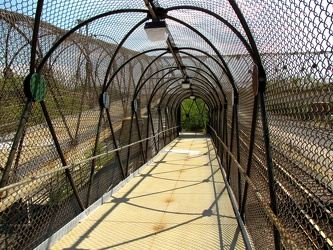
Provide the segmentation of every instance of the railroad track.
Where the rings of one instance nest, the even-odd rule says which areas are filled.
[[[280,140],[278,144],[273,146],[273,163],[275,167],[275,173],[277,188],[277,195],[279,206],[289,206],[283,208],[285,214],[289,215],[285,218],[281,218],[282,214],[277,215],[284,222],[291,232],[295,232],[295,225],[298,225],[298,231],[296,239],[300,241],[299,237],[303,237],[303,239],[310,242],[319,249],[333,249],[332,237],[333,219],[332,210],[333,196],[331,188],[318,180],[316,175],[311,174],[313,168],[306,165],[308,159],[302,154],[295,152],[288,152],[288,150],[280,151],[278,150],[284,142]],[[261,179],[264,185],[268,186],[267,170],[264,154],[260,156],[256,153],[254,153],[253,162],[253,166],[260,167],[256,172],[262,178],[256,178],[256,182]],[[244,143],[249,140],[246,134],[241,131],[241,138],[245,136],[244,140],[241,139],[242,148],[246,148],[248,144]],[[256,143],[254,147],[258,148],[255,152],[265,152],[264,147]],[[294,159],[303,159],[303,162],[299,160]],[[292,219],[293,223],[289,220]]]

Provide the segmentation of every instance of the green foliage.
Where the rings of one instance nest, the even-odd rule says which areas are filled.
[[[194,100],[190,99],[186,99],[182,102],[181,107],[181,119],[182,129],[184,129],[188,131],[204,131],[206,126],[206,124],[208,121],[208,114],[207,109],[205,103],[202,99],[196,99]]]

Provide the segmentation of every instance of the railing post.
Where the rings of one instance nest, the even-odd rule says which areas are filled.
[[[231,136],[230,140],[230,144],[229,148],[232,153],[233,151],[233,145],[235,129],[235,105],[233,105],[232,109],[233,109],[231,121],[231,130],[230,132]],[[227,180],[230,184],[231,167],[231,162],[230,160],[231,156],[229,156],[229,161],[226,167],[227,169]]]
[[[224,118],[223,134],[223,138],[222,138],[226,146],[227,144],[228,146],[228,126],[227,111],[228,107],[227,103],[225,103],[224,110],[224,116],[223,114]],[[225,149],[225,157],[226,165],[227,167],[229,162],[228,157],[228,153]]]
[[[234,98],[234,104],[235,120],[236,144],[237,156],[237,160],[240,164],[241,159],[240,154],[240,150],[239,129],[239,125],[238,106],[238,95],[235,95]],[[239,196],[239,202],[241,202],[242,198],[242,176],[240,171],[238,167],[238,172],[237,170],[238,176],[238,182],[239,188],[238,186]]]
[[[169,116],[168,107],[165,107],[164,112],[165,110],[166,125],[166,129],[169,129],[170,127],[169,120]],[[170,131],[168,131],[164,134],[166,134],[166,139],[169,139],[168,142],[170,142],[170,135]],[[165,144],[166,146],[166,143]]]

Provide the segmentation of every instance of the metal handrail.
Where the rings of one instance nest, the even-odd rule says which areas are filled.
[[[245,169],[241,166],[237,159],[232,153],[227,146],[218,135],[216,131],[213,127],[208,124],[207,124],[214,133],[217,139],[226,151],[226,152],[244,177],[247,182],[249,185],[253,190],[256,196],[263,207],[263,209],[268,217],[275,226],[282,236],[283,236],[284,242],[287,245],[288,249],[298,249],[291,236],[285,229],[280,221],[274,213],[272,209],[270,208],[269,204],[261,194],[251,179],[246,173]]]
[[[179,125],[168,129],[161,131],[154,136],[149,137],[132,143],[104,153],[85,159],[76,163],[73,163],[69,165],[64,166],[55,170],[44,173],[13,184],[0,188],[0,193],[1,193],[7,190],[12,189],[16,187],[21,186],[25,184],[42,178],[50,175],[67,169],[72,168],[90,161],[97,158],[107,155],[111,153],[119,151],[127,148],[142,142],[152,139],[157,136],[170,130],[173,130],[179,127]]]

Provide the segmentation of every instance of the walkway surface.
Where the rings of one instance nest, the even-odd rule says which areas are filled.
[[[173,142],[150,164],[128,183],[112,196],[110,200],[105,203],[54,245],[50,249],[151,249],[245,249],[244,243],[216,157],[214,149],[209,138],[204,135],[196,134],[184,134]]]

